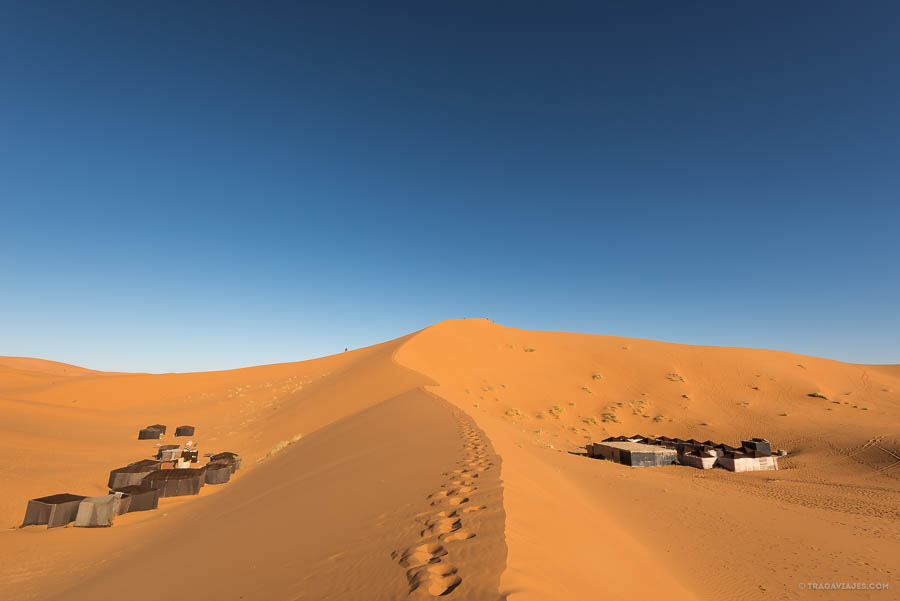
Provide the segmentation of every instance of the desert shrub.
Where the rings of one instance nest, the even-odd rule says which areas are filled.
[[[261,462],[275,455],[280,452],[284,449],[293,444],[302,438],[302,434],[297,433],[292,439],[288,440],[283,440],[278,443],[262,457],[256,461]]]

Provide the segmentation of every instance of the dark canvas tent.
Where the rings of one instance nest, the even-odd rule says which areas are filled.
[[[160,498],[175,496],[196,495],[204,484],[205,476],[205,467],[197,469],[185,468],[181,469],[161,470],[148,474],[144,479],[142,485],[158,490]]]
[[[146,428],[139,431],[138,440],[152,439],[159,439],[162,433],[161,431],[153,428]]]
[[[211,463],[206,466],[205,484],[221,484],[229,481],[232,471],[232,466],[227,463]]]
[[[175,433],[175,437],[182,436],[193,436],[195,431],[195,427],[188,425],[177,426]]]
[[[158,505],[159,492],[155,489],[150,487],[138,485],[127,486],[111,489],[110,493],[115,494],[120,497],[122,503],[120,506],[120,514],[141,511],[152,510],[157,509]]]
[[[63,493],[45,497],[29,500],[22,526],[46,524],[50,528],[64,526],[76,519],[79,504],[86,497],[67,493]]]
[[[88,498],[83,499],[78,508],[77,516],[75,522],[75,527],[107,527],[112,526],[115,516],[119,514],[120,504],[120,498],[112,494],[107,496]]]
[[[182,451],[181,457],[185,460],[193,463],[197,463],[199,459],[199,450],[195,448],[187,448]]]
[[[232,473],[241,467],[241,457],[235,453],[231,452],[222,452],[213,455],[209,458],[211,463],[220,463],[222,462],[230,464]]]
[[[108,488],[116,488],[140,484],[145,476],[152,472],[160,469],[160,462],[155,460],[140,460],[127,466],[115,469],[110,472],[108,483]]]
[[[171,461],[176,459],[181,456],[181,452],[180,445],[161,445],[158,450],[157,455],[157,459],[164,461]]]
[[[149,429],[154,429],[159,430],[162,434],[166,434],[167,426],[162,424],[156,424],[146,427]]]

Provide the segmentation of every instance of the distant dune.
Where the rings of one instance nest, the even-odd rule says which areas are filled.
[[[315,360],[217,372],[174,374],[110,374],[38,359],[0,357],[0,447],[4,495],[0,501],[0,587],[4,599],[40,599],[159,598],[160,587],[138,584],[159,577],[181,597],[204,599],[513,599],[825,599],[852,593],[854,599],[890,599],[886,591],[822,592],[809,584],[840,582],[889,583],[894,590],[900,546],[900,366],[856,365],[777,351],[691,346],[628,338],[510,329],[480,318],[444,322],[383,344]],[[164,499],[157,511],[123,515],[110,529],[19,528],[27,499],[55,493],[105,494],[108,470],[148,456],[159,441],[137,441],[138,429],[154,423],[194,425],[201,452],[233,450],[244,456],[244,467],[227,486],[205,486],[198,497]],[[614,435],[639,433],[731,442],[762,435],[787,452],[779,471],[739,474],[682,467],[630,468],[577,455],[586,442]]]
[[[97,371],[81,367],[58,362],[26,357],[14,357],[4,356],[0,358],[0,367],[9,369],[33,372],[37,372],[42,374],[55,376],[60,375],[74,376],[91,374],[98,375],[102,375],[106,372]]]

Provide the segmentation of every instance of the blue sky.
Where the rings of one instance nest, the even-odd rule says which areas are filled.
[[[893,2],[627,3],[209,3],[11,2],[0,22],[0,354],[37,356],[101,369],[187,371],[306,359],[394,338],[442,319],[482,315],[509,326],[643,337],[688,343],[773,348],[858,362],[899,363],[900,347],[900,6]]]

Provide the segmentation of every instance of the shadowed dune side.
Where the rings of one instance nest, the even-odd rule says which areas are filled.
[[[802,588],[811,582],[889,582],[897,570],[889,558],[900,556],[900,383],[896,366],[863,366],[774,351],[690,346],[627,338],[511,329],[480,318],[438,323],[411,338],[396,354],[397,361],[439,383],[427,388],[461,408],[484,430],[502,458],[508,558],[500,589],[512,600],[589,598],[616,599],[633,596],[715,599],[818,598],[821,592]],[[791,452],[779,471],[741,474],[685,468],[629,468],[564,452],[605,436],[638,433],[733,442],[759,434]],[[858,591],[859,599],[878,599],[881,591]]]

